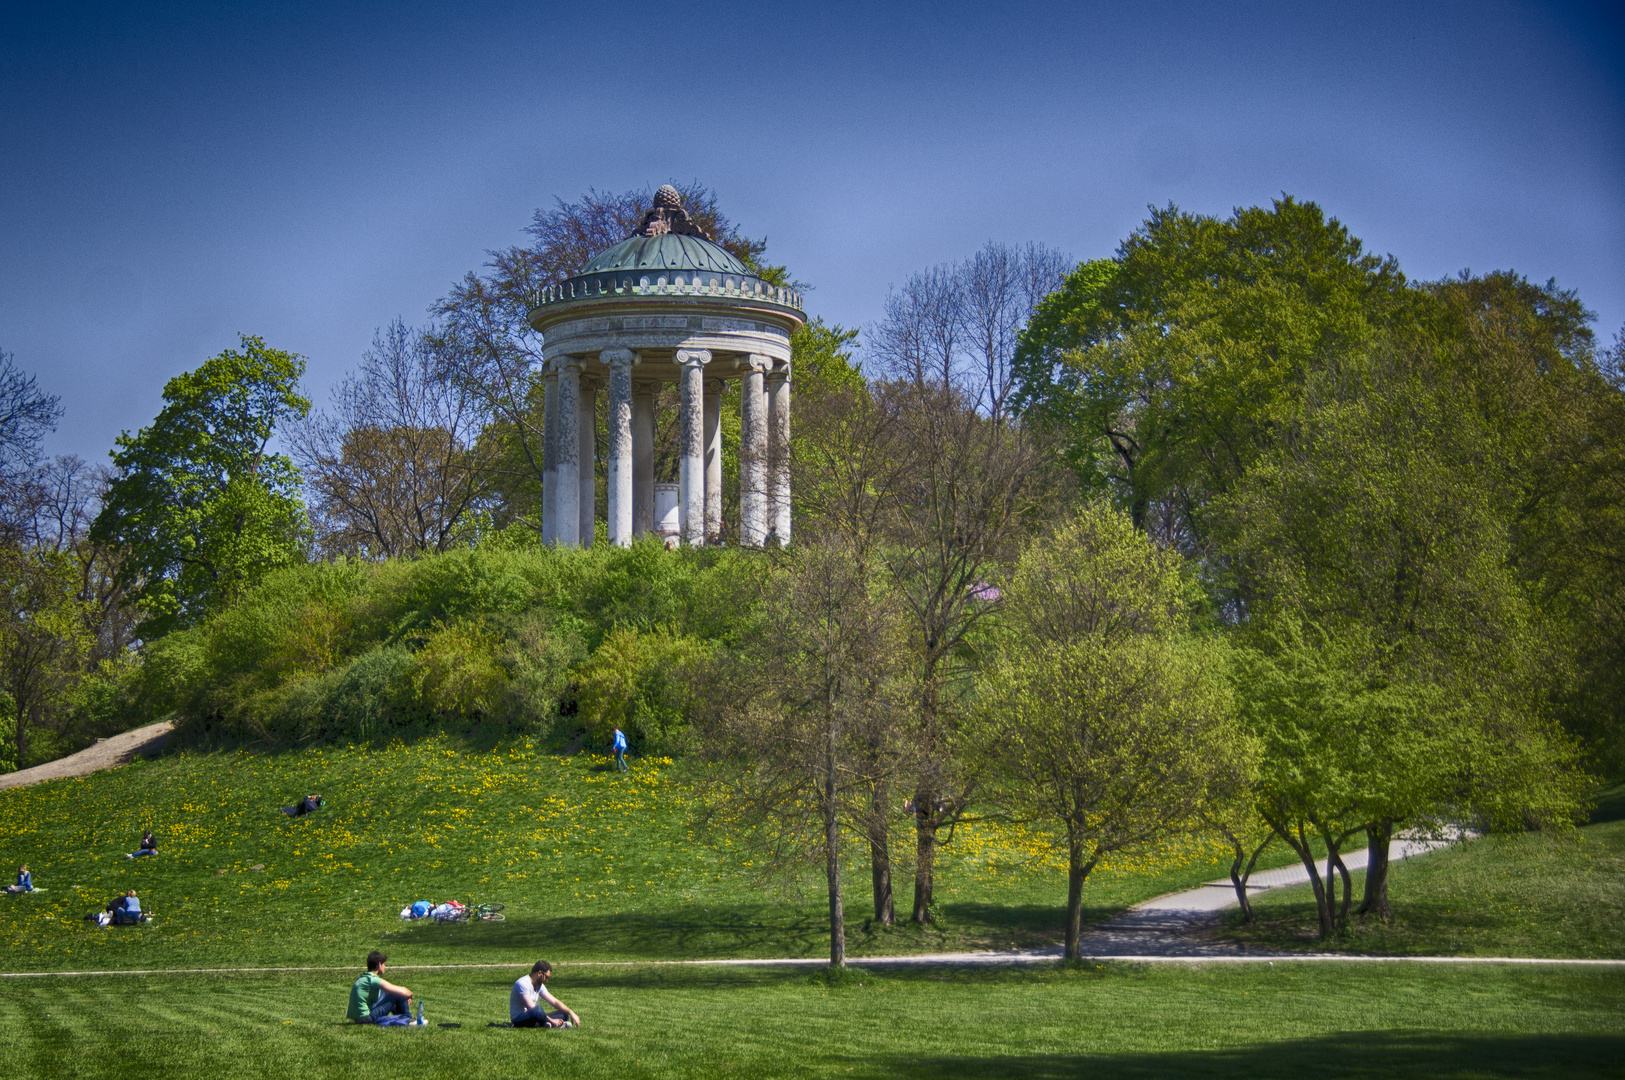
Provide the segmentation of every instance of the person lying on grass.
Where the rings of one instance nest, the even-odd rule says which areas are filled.
[[[399,1015],[410,1018],[412,992],[407,988],[389,982],[383,978],[388,958],[376,949],[367,956],[367,972],[355,980],[351,991],[347,1019],[360,1024],[376,1024],[386,1016]]]
[[[521,976],[513,985],[510,995],[510,1018],[513,1027],[580,1027],[580,1018],[561,1001],[552,995],[545,985],[551,974],[551,965],[546,961],[537,961],[528,975]],[[556,1011],[548,1012],[546,1005],[552,1005]]]
[[[145,856],[152,856],[158,853],[157,841],[152,831],[149,829],[144,832],[138,851],[126,854],[124,858],[129,859]]]
[[[304,816],[315,811],[323,805],[323,799],[318,794],[309,794],[300,801],[292,806],[280,808],[282,813],[293,817]]]
[[[6,887],[6,893],[25,893],[34,891],[30,870],[26,864],[18,866],[17,880],[15,884]]]

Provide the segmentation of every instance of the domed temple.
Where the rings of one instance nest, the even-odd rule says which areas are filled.
[[[610,542],[624,546],[655,527],[654,439],[655,395],[663,382],[679,386],[680,460],[678,532],[691,546],[718,542],[722,518],[721,394],[724,379],[741,380],[741,415],[739,541],[747,546],[790,542],[789,441],[791,333],[806,322],[799,294],[756,277],[740,260],[710,240],[686,213],[677,190],[667,184],[655,194],[654,205],[631,236],[599,254],[578,274],[541,290],[529,312],[529,323],[542,334],[545,389],[543,540],[561,544],[591,544],[595,536],[594,474],[596,393],[608,384],[607,522]]]

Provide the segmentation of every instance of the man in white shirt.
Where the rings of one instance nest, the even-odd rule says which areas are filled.
[[[528,975],[521,976],[513,985],[510,995],[510,1019],[514,1027],[580,1027],[580,1017],[550,993],[545,984],[551,973],[551,965],[545,961],[537,961]],[[555,1011],[549,1012],[546,1006],[552,1006]]]

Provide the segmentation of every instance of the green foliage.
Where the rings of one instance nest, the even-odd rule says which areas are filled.
[[[6,755],[14,769],[34,764],[40,750],[47,754],[37,760],[50,760],[58,746],[50,734],[61,735],[71,714],[71,695],[94,645],[90,604],[80,597],[79,564],[71,553],[54,551],[41,545],[26,549],[0,546],[0,695],[4,695],[10,745]],[[31,749],[29,737],[35,733],[48,736],[46,744]]]
[[[288,457],[266,452],[278,423],[305,416],[310,405],[296,390],[305,365],[302,357],[267,347],[260,338],[244,336],[241,351],[227,349],[192,372],[169,380],[164,389],[165,406],[151,425],[135,435],[121,434],[112,460],[117,471],[91,533],[95,542],[122,547],[128,554],[123,571],[147,617],[140,633],[149,640],[190,625],[219,609],[273,569],[303,561],[309,531],[298,494],[299,474]]]
[[[577,668],[618,626],[622,634],[587,672],[597,693],[612,670],[635,656],[637,669],[625,677],[651,680],[629,692],[640,701],[619,714],[647,737],[667,737],[681,728],[685,701],[662,681],[669,666],[709,642],[730,640],[750,614],[737,606],[733,579],[748,566],[750,555],[713,550],[668,552],[652,540],[628,548],[548,549],[526,547],[510,540],[408,560],[315,563],[283,568],[196,627],[178,631],[150,644],[134,687],[141,707],[155,717],[174,711],[198,733],[284,744],[312,739],[369,738],[424,725],[496,724],[543,732],[577,711]]]
[[[579,717],[589,737],[600,744],[608,741],[613,729],[620,728],[633,741],[666,744],[683,729],[693,700],[686,674],[691,666],[704,660],[711,652],[703,641],[662,628],[640,632],[629,626],[618,626],[605,637],[589,659],[576,670]]]
[[[1249,779],[1253,746],[1237,727],[1219,642],[1190,636],[1190,588],[1177,555],[1156,549],[1125,515],[1096,502],[1024,553],[1004,595],[1009,628],[997,661],[983,679],[981,728],[974,737],[998,786],[996,795],[1016,816],[1054,826],[1065,838],[1070,874],[1066,956],[1077,958],[1083,883],[1102,858],[1195,828],[1209,806],[1232,801]]]
[[[852,351],[859,339],[859,331],[825,323],[823,316],[815,316],[792,335],[791,342],[796,397],[817,398],[831,393],[854,392],[863,389],[864,381],[860,366],[853,361]]]
[[[504,697],[509,679],[507,670],[497,661],[497,651],[502,639],[473,620],[460,620],[435,627],[417,653],[412,678],[412,685],[419,699],[430,714],[456,720],[466,720],[495,716]]]

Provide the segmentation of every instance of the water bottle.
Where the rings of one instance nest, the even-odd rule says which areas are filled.
[[[417,1010],[416,1025],[425,1027],[426,1023],[424,1016],[423,1002],[420,998],[417,1003]]]

